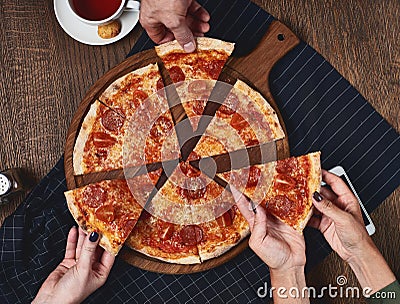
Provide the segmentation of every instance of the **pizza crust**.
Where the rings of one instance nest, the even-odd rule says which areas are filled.
[[[100,102],[96,100],[91,106],[89,111],[85,117],[76,140],[73,153],[73,160],[74,174],[79,175],[84,173],[84,162],[83,164],[84,156],[84,149],[90,133],[93,127],[94,123],[96,119],[97,113],[100,106]]]
[[[160,256],[156,256],[148,251],[146,247],[140,248],[135,248],[129,247],[143,254],[152,258],[158,259],[158,260],[169,263],[182,264],[197,264],[201,263],[200,259],[198,255],[189,255],[181,257],[173,258],[168,258]]]
[[[225,52],[228,56],[232,53],[235,44],[217,39],[205,37],[199,37],[195,38],[197,46],[197,50],[221,50]],[[161,57],[165,56],[173,52],[185,52],[178,42],[175,39],[174,41],[168,42],[155,47],[158,56]]]
[[[311,207],[308,213],[304,215],[304,216],[294,228],[298,231],[302,233],[303,230],[312,216],[314,207],[313,208],[312,199],[313,193],[316,191],[320,191],[321,182],[322,178],[321,172],[320,157],[321,152],[320,151],[309,154],[308,157],[311,166],[309,179],[308,182],[308,187],[309,191],[308,196]]]
[[[79,209],[74,202],[75,202],[75,198],[73,194],[73,190],[71,190],[64,193],[65,196],[67,201],[67,204],[71,214],[81,229],[87,234],[89,233],[88,228],[86,224],[82,219],[80,210]],[[99,245],[107,251],[111,253],[115,256],[117,255],[120,250],[122,246],[120,246],[117,248],[113,247],[108,238],[100,234],[100,238]]]
[[[218,244],[214,247],[212,251],[208,252],[209,251],[202,251],[200,248],[202,247],[199,247],[199,253],[201,261],[201,262],[218,257],[227,252],[241,242],[245,238],[250,234],[250,230],[248,225],[246,221],[246,225],[247,224],[245,229],[240,229],[240,231],[236,230],[240,233],[240,238],[237,242],[229,244],[222,242]]]
[[[277,115],[275,111],[272,107],[259,92],[256,91],[238,78],[233,88],[238,90],[248,97],[257,104],[258,108],[262,110],[263,114],[265,115],[265,119],[269,118],[273,121],[267,120],[270,126],[274,136],[274,139],[280,139],[285,137],[285,134],[281,126]]]
[[[99,100],[103,102],[106,102],[106,100],[116,93],[117,93],[122,84],[125,80],[133,75],[138,75],[138,76],[146,74],[153,72],[157,72],[159,71],[158,66],[157,64],[150,64],[146,66],[133,71],[119,78],[109,85],[104,92],[100,95]]]

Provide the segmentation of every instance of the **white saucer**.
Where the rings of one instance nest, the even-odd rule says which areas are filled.
[[[79,20],[72,12],[67,3],[68,0],[54,0],[54,9],[56,17],[60,25],[66,33],[74,39],[82,43],[90,45],[106,45],[118,41],[127,35],[136,25],[139,19],[139,12],[123,12],[119,19],[121,23],[121,32],[116,37],[109,39],[100,38],[97,33],[97,26],[89,25]]]

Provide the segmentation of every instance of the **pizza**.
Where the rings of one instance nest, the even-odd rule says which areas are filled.
[[[313,193],[320,190],[321,178],[320,152],[315,152],[309,154],[276,161],[265,164],[256,165],[240,169],[225,173],[217,174],[222,178],[248,197],[256,204],[261,204],[269,212],[282,221],[300,232],[304,229],[312,214],[313,209],[312,198]]]
[[[82,123],[80,131],[76,140],[73,155],[74,175],[121,169],[125,166],[139,166],[145,163],[161,161],[161,151],[164,144],[164,151],[173,151],[169,154],[164,152],[164,159],[173,159],[179,157],[176,151],[177,142],[170,141],[177,137],[170,134],[174,132],[172,118],[169,112],[167,100],[156,94],[160,86],[161,75],[156,64],[151,64],[131,72],[115,80],[100,96],[91,106]],[[137,149],[140,153],[127,156],[125,165],[123,150],[125,145],[129,145],[128,149]],[[125,141],[128,136],[136,131],[132,126],[137,127],[140,131],[135,133],[133,140]],[[167,138],[171,139],[166,146],[164,143]],[[152,129],[146,130],[145,126]]]
[[[78,224],[86,231],[97,231],[101,234],[100,245],[116,255],[124,244],[140,253],[167,263],[196,264],[220,256],[244,240],[249,234],[249,225],[237,207],[229,188],[234,187],[254,202],[263,206],[272,214],[301,233],[312,213],[312,193],[318,190],[321,178],[319,152],[277,161],[261,160],[260,164],[252,166],[245,164],[223,173],[215,173],[221,156],[283,139],[285,135],[276,112],[262,95],[240,79],[232,86],[225,84],[229,88],[213,113],[209,113],[207,105],[225,63],[233,51],[234,44],[211,38],[197,38],[197,51],[186,54],[175,40],[155,48],[162,62],[141,67],[115,79],[94,99],[83,119],[75,141],[73,156],[74,175],[80,185],[94,176],[99,179],[65,193],[70,211]],[[183,151],[178,125],[181,121],[174,116],[173,108],[177,104],[181,105],[190,121],[193,130],[182,130],[198,140],[197,145],[189,151]],[[179,99],[174,101],[164,91],[164,80],[158,68],[168,72]],[[110,171],[123,171],[125,178],[100,180],[111,175]],[[209,115],[205,130],[198,130],[199,121],[204,117],[206,108]],[[205,161],[211,167],[194,166]],[[98,171],[102,175],[89,175]],[[181,154],[190,155],[184,160]]]
[[[257,92],[250,87],[241,80],[237,80],[232,89],[216,112],[205,132],[195,148],[196,153],[203,157],[215,155],[224,153],[218,147],[223,146],[225,151],[230,152],[278,140],[284,138],[284,133],[276,113],[266,100]],[[220,141],[210,147],[210,137],[215,142]]]
[[[65,196],[67,200],[68,207],[75,220],[84,231],[89,232],[95,231],[101,233],[100,244],[103,248],[115,255],[117,254],[134,227],[140,215],[143,208],[135,199],[131,193],[125,180],[105,180],[100,182],[92,184],[65,192]]]
[[[197,37],[196,40],[197,49],[192,53],[186,53],[176,40],[155,47],[157,54],[162,60],[169,73],[171,79],[175,84],[186,80],[203,79],[212,79],[217,80],[227,59],[231,54],[234,48],[234,43],[227,42],[215,39],[204,37]]]

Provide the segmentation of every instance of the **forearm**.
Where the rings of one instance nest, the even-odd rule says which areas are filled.
[[[396,278],[383,257],[379,251],[375,246],[369,246],[365,248],[365,254],[360,255],[353,258],[349,260],[349,264],[356,276],[362,288],[370,288],[371,290],[368,295],[370,295],[383,288],[396,280]]]
[[[306,288],[306,283],[304,271],[304,267],[298,267],[285,271],[270,270],[271,282],[271,291],[273,298],[275,304],[283,303],[287,303],[302,304],[309,303],[309,299]]]

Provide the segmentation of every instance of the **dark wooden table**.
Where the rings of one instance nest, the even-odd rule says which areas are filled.
[[[88,89],[100,76],[123,60],[142,31],[139,25],[125,38],[113,44],[105,46],[90,46],[79,43],[68,36],[57,23],[53,8],[53,1],[36,0],[1,1],[0,19],[1,23],[0,39],[1,43],[0,122],[0,170],[10,167],[22,167],[36,183],[48,172],[63,153],[67,129],[75,110]],[[292,0],[264,0],[256,2],[291,28],[298,36],[316,49],[380,112],[395,129],[400,130],[400,45],[398,40],[400,25],[400,4],[398,0],[367,1],[355,0],[340,1],[332,0],[321,1],[315,0],[296,1]],[[398,188],[371,216],[378,229],[373,238],[396,275],[400,278],[400,261],[399,257],[400,239],[400,192]],[[349,286],[357,286],[356,280],[348,266],[333,253],[307,276],[309,285],[318,287],[336,284],[336,277],[343,274],[347,277]],[[20,200],[16,200],[9,205],[0,208],[0,222],[15,209]],[[359,299],[325,299],[320,303],[364,303]]]

